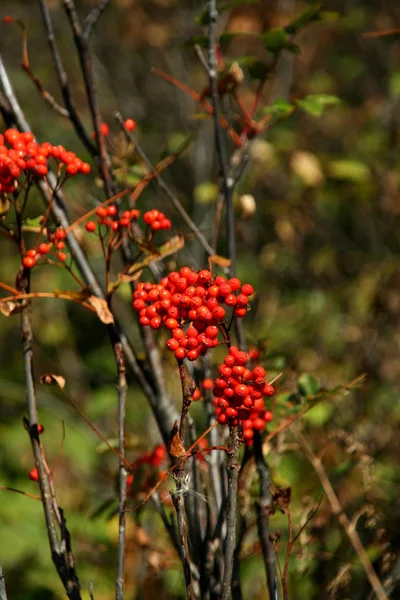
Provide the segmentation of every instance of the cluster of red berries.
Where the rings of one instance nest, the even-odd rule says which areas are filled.
[[[203,386],[206,390],[212,388],[218,423],[237,426],[241,421],[243,428],[243,437],[246,444],[251,445],[255,430],[262,430],[267,422],[272,421],[272,413],[265,408],[264,398],[272,396],[275,390],[273,386],[267,383],[265,378],[266,374],[265,369],[261,366],[256,366],[252,369],[245,367],[249,360],[249,355],[235,346],[231,346],[228,353],[223,362],[218,368],[219,376],[214,380],[203,380]]]
[[[129,490],[134,480],[134,474],[142,465],[147,464],[153,467],[159,467],[163,463],[167,456],[167,451],[164,445],[161,444],[156,446],[152,452],[147,452],[138,457],[131,465],[131,472],[127,478],[127,486]]]
[[[86,174],[90,173],[90,165],[84,162],[80,159],[72,152],[67,151],[63,146],[54,146],[48,142],[45,142],[40,145],[34,141],[34,135],[30,132],[21,133],[15,129],[10,128],[5,131],[4,136],[0,133],[0,193],[5,194],[11,193],[15,191],[18,185],[17,181],[23,172],[27,177],[31,174],[39,178],[45,177],[48,172],[47,160],[51,157],[58,161],[59,169],[65,165],[66,175],[73,176],[80,172]],[[6,141],[8,146],[4,145]]]
[[[193,361],[219,344],[218,335],[226,316],[225,306],[232,309],[236,317],[243,317],[247,312],[248,298],[255,292],[250,284],[242,284],[238,278],[227,279],[221,275],[213,277],[209,270],[194,271],[185,265],[179,272],[172,272],[157,284],[139,282],[134,293],[133,307],[139,314],[139,323],[157,330],[163,325],[172,334],[166,343],[167,348],[174,353],[178,360],[186,359]]]
[[[143,218],[144,222],[149,225],[154,232],[160,230],[168,230],[171,228],[172,224],[170,220],[166,218],[164,214],[156,209],[154,209],[144,213]]]
[[[103,225],[115,232],[121,229],[128,228],[132,221],[136,221],[139,217],[141,211],[135,209],[124,211],[119,215],[117,206],[110,204],[108,207],[102,206],[96,209],[97,222],[90,220],[85,225],[86,230],[92,233],[96,231],[97,225]]]
[[[136,209],[123,211],[121,215],[118,214],[118,208],[114,205],[110,205],[106,207],[101,206],[96,210],[97,222],[90,220],[85,225],[86,230],[92,233],[96,231],[97,225],[104,225],[115,232],[121,229],[128,229],[132,221],[137,221],[140,215],[140,211]],[[172,225],[171,221],[166,218],[164,214],[155,209],[144,213],[143,218],[146,224],[150,224],[153,231],[161,229],[166,230],[170,229]]]
[[[32,269],[36,265],[40,258],[48,254],[51,251],[53,243],[56,250],[56,257],[61,262],[65,262],[67,258],[67,254],[63,251],[65,248],[66,231],[61,227],[54,232],[49,232],[48,237],[49,243],[44,242],[40,243],[37,249],[32,248],[27,251],[23,259],[23,266],[28,269]]]

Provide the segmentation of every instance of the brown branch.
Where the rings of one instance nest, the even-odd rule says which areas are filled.
[[[96,155],[96,149],[86,132],[76,109],[74,101],[72,97],[67,75],[56,42],[53,27],[46,0],[39,0],[40,7],[50,49],[53,59],[61,91],[68,114],[69,118],[73,124],[79,138],[92,155]]]
[[[32,448],[39,479],[39,484],[47,531],[53,562],[70,600],[81,600],[79,580],[74,567],[57,536],[57,525],[61,525],[57,521],[53,503],[53,495],[49,472],[45,460],[39,437],[37,425],[38,421],[36,390],[33,371],[33,352],[32,348],[33,338],[31,318],[31,305],[29,299],[21,312],[21,330],[27,397],[29,419],[26,424],[30,436]],[[23,294],[29,294],[29,271],[25,269],[18,274],[16,286]],[[63,531],[61,528],[62,539],[64,542]]]
[[[359,536],[355,528],[344,511],[330,481],[321,461],[314,453],[311,446],[302,433],[299,427],[294,427],[290,430],[314,469],[321,483],[334,514],[343,528],[361,563],[372,588],[375,593],[378,600],[388,600],[388,597],[377,575]]]
[[[279,600],[280,596],[280,588],[277,574],[276,557],[273,545],[270,539],[269,518],[270,511],[272,510],[272,498],[270,490],[271,478],[269,467],[264,457],[262,449],[261,438],[259,432],[255,432],[254,441],[254,450],[256,466],[259,475],[260,497],[255,505],[256,509],[258,533],[260,540],[266,575],[268,591],[270,600]]]
[[[98,0],[97,4],[85,19],[82,26],[83,32],[83,37],[87,40],[89,39],[92,32],[95,26],[101,15],[108,5],[111,0]]]
[[[207,254],[211,256],[215,253],[209,243],[188,214],[180,202],[170,188],[164,181],[162,177],[157,172],[139,144],[136,138],[131,132],[126,129],[122,116],[117,112],[116,118],[121,126],[127,139],[133,144],[137,153],[145,164],[150,173],[153,174],[156,181],[160,188],[167,196],[178,213],[199,241]]]
[[[7,596],[5,583],[5,579],[2,566],[0,562],[0,600],[7,600]]]

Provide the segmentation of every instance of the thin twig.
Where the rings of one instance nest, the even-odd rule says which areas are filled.
[[[53,562],[70,600],[81,600],[79,579],[74,568],[68,563],[68,559],[57,535],[57,522],[53,505],[53,496],[50,483],[50,478],[42,450],[37,427],[38,420],[36,390],[33,372],[33,352],[32,348],[33,340],[31,317],[31,307],[29,299],[21,312],[21,331],[27,395],[27,400],[29,420],[27,424],[39,479],[39,484],[47,531]],[[18,274],[16,288],[25,294],[29,293],[29,272],[25,269]]]
[[[73,0],[63,0],[63,4],[73,33],[75,44],[77,50],[87,98],[92,120],[98,151],[96,155],[100,172],[105,185],[107,196],[111,196],[115,194],[115,188],[111,171],[111,161],[108,153],[104,136],[101,129],[102,121],[98,103],[92,60],[88,49],[87,40],[84,35],[76,10]]]
[[[83,36],[87,42],[90,37],[91,33],[102,13],[109,4],[110,0],[98,0],[97,4],[85,19],[82,26],[83,32]]]
[[[42,16],[46,31],[51,54],[54,62],[61,91],[69,117],[76,131],[79,138],[92,155],[95,155],[96,149],[86,132],[76,109],[74,101],[72,97],[67,75],[56,42],[53,27],[46,0],[39,0]]]
[[[359,536],[355,528],[344,511],[328,477],[321,461],[314,453],[311,446],[302,433],[299,427],[293,426],[291,431],[319,478],[333,512],[342,526],[362,565],[373,590],[379,600],[388,600],[388,597],[377,575]]]
[[[237,498],[239,471],[240,473],[240,464],[238,459],[241,443],[238,427],[230,427],[230,437],[228,447],[229,448],[226,468],[228,477],[227,521],[227,532],[225,544],[225,557],[223,587],[221,600],[229,600],[230,595],[233,570],[234,557],[236,544]]]
[[[0,600],[7,600],[7,596],[5,583],[5,579],[2,566],[0,562]]]
[[[126,535],[126,513],[127,491],[127,470],[125,464],[125,426],[126,404],[127,388],[125,358],[122,346],[119,340],[112,336],[111,341],[113,347],[118,376],[117,390],[118,388],[118,426],[119,448],[120,459],[119,472],[119,525],[118,548],[118,566],[116,586],[116,600],[123,600],[124,594],[124,573],[125,557]]]
[[[150,161],[139,144],[135,136],[125,128],[122,116],[118,113],[116,113],[116,118],[124,132],[127,138],[134,146],[137,153],[145,164],[150,173],[154,174],[156,182],[169,199],[176,210],[201,244],[206,253],[211,256],[215,253],[210,245],[182,205],[168,185],[164,181],[162,177],[158,174]]]
[[[270,600],[279,600],[280,596],[280,589],[277,572],[276,563],[276,557],[273,545],[270,540],[269,519],[269,512],[272,508],[272,498],[270,490],[271,480],[269,467],[265,460],[262,449],[261,438],[259,432],[255,432],[253,449],[254,448],[256,467],[258,472],[260,484],[260,497],[256,504],[258,533],[261,545],[262,552],[266,574],[267,584]]]

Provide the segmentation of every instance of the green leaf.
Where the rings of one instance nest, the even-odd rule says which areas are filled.
[[[306,112],[316,117],[320,117],[327,106],[332,106],[339,103],[340,99],[334,95],[322,94],[313,94],[315,95],[310,95],[300,100],[296,101],[297,106]]]
[[[321,21],[321,7],[320,3],[315,5],[311,6],[303,12],[291,23],[285,27],[286,33],[293,35],[297,34],[301,29],[310,23],[314,21]]]
[[[293,112],[295,107],[284,99],[277,99],[272,105],[264,109],[264,114],[270,114],[277,118],[289,116]]]
[[[334,404],[327,402],[321,402],[312,408],[309,412],[304,415],[304,417],[310,424],[318,427],[323,425],[328,422],[331,418],[333,414],[334,410]]]
[[[263,36],[263,40],[265,48],[274,53],[278,52],[284,48],[285,48],[288,43],[288,36],[286,31],[282,28],[277,28],[269,31]]]
[[[259,3],[261,0],[231,0],[233,1],[226,2],[218,6],[218,10],[219,14],[220,14],[237,6],[253,4]],[[194,20],[197,24],[202,25],[209,25],[209,9],[204,9]]]
[[[400,71],[396,71],[391,74],[389,82],[389,91],[390,95],[392,98],[396,98],[400,97]]]
[[[235,61],[242,67],[246,68],[251,78],[256,79],[265,80],[268,76],[270,69],[269,65],[262,61],[258,58],[253,56],[245,56],[239,58]]]
[[[182,45],[184,47],[189,47],[197,45],[201,48],[208,48],[209,44],[209,39],[208,35],[200,35],[198,36],[194,36],[191,38],[185,41]]]
[[[365,164],[357,160],[352,160],[345,159],[333,161],[328,165],[328,170],[329,174],[333,179],[346,180],[357,182],[367,181],[371,175],[369,167]]]
[[[320,386],[318,380],[311,374],[307,373],[303,373],[298,379],[298,383],[299,393],[304,397],[313,396],[320,390]]]

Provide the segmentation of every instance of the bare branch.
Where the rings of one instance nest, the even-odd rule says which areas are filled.
[[[314,453],[311,446],[302,433],[299,427],[295,425],[290,429],[292,433],[302,449],[305,455],[311,464],[319,478],[333,512],[342,526],[362,565],[373,590],[379,600],[388,600],[388,597],[377,575],[365,549],[357,532],[348,518],[344,511],[328,477],[320,459]]]
[[[201,244],[208,255],[213,255],[215,252],[184,208],[170,188],[164,181],[162,177],[158,174],[133,134],[125,128],[122,116],[118,113],[116,113],[116,118],[124,132],[127,138],[134,146],[137,153],[143,161],[150,173],[155,174],[155,179],[160,187],[169,199],[176,210]]]
[[[3,573],[3,569],[1,563],[0,564],[0,600],[7,600],[7,596],[5,582],[5,578]]]
[[[266,575],[269,598],[272,600],[277,600],[281,597],[276,564],[276,555],[272,544],[270,540],[269,519],[269,512],[272,507],[272,498],[270,490],[271,478],[268,464],[265,460],[263,453],[260,434],[257,430],[253,439],[254,443],[255,460],[260,482],[260,499],[256,502],[256,506],[258,533],[260,540]]]
[[[89,39],[94,27],[105,9],[109,5],[110,0],[98,0],[97,4],[92,10],[86,18],[83,23],[83,36],[87,42],[88,38]]]

